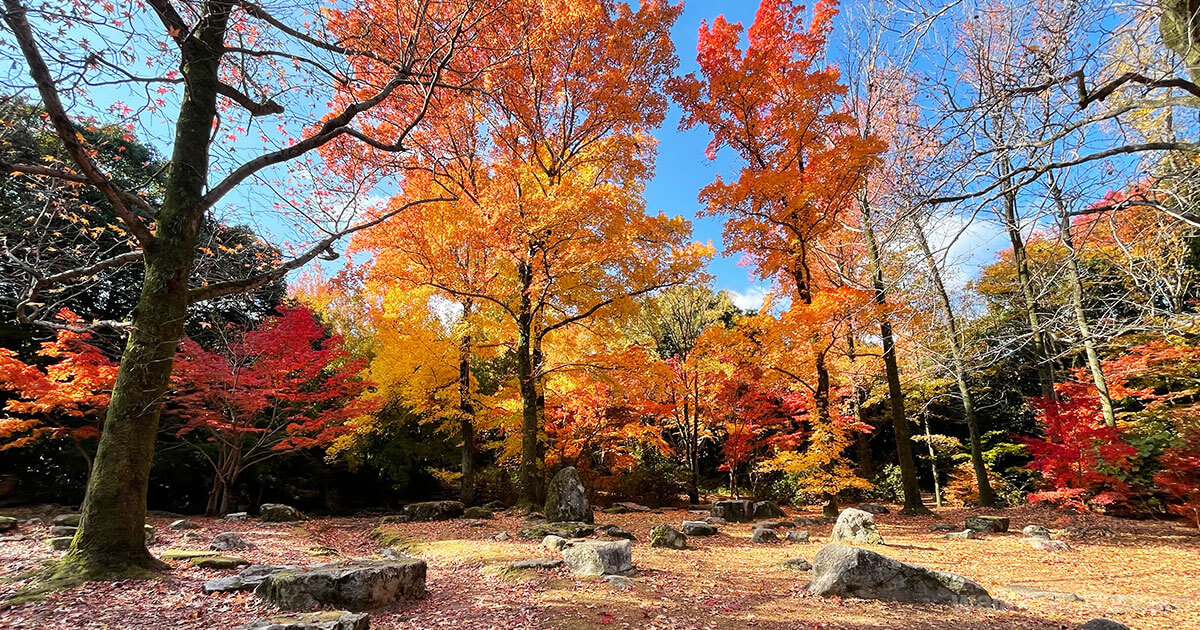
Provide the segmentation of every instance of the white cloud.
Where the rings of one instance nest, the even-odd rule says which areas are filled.
[[[743,291],[739,291],[730,289],[726,290],[734,304],[739,308],[746,310],[759,310],[762,308],[764,299],[769,292],[768,288],[756,285],[751,285]]]

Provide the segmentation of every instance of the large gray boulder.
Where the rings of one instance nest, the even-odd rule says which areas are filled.
[[[303,517],[298,510],[285,504],[267,503],[260,506],[260,520],[267,522],[289,522],[302,520]]]
[[[204,593],[252,590],[260,584],[269,576],[284,570],[293,570],[301,568],[294,566],[282,566],[254,564],[245,568],[235,576],[217,578],[206,581],[203,586]]]
[[[554,476],[549,485],[544,510],[545,518],[551,522],[579,522],[590,523],[594,522],[594,516],[592,508],[587,497],[586,489],[575,467],[565,467]]]
[[[839,516],[832,530],[831,542],[847,542],[855,544],[884,544],[884,540],[876,528],[873,514],[853,508],[846,508]]]
[[[992,516],[975,516],[965,519],[965,528],[979,532],[988,533],[999,533],[1008,531],[1010,523],[1010,519],[1006,517]]]
[[[403,515],[408,517],[411,522],[423,522],[449,520],[461,517],[466,509],[461,501],[430,501],[409,504],[403,507]]]
[[[321,565],[314,567],[279,571],[266,577],[255,591],[258,595],[283,609],[304,611],[330,606],[359,611],[389,606],[401,600],[418,597],[425,593],[426,561],[416,558],[397,558],[388,560],[361,560]]]
[[[728,522],[749,522],[754,520],[754,508],[752,503],[747,500],[725,500],[714,502],[710,510],[711,516],[724,519]]]
[[[369,630],[369,616],[365,613],[352,613],[345,611],[322,611],[317,612],[275,616],[270,618],[249,622],[239,626],[234,630]]]
[[[869,502],[864,502],[857,505],[857,509],[871,513],[875,515],[887,514],[891,511],[887,507],[877,503]]]
[[[630,540],[620,541],[589,541],[571,542],[562,550],[562,558],[573,574],[590,576],[609,575],[630,575],[633,570]]]
[[[775,519],[784,518],[785,514],[775,501],[759,501],[752,504],[752,519]]]
[[[649,539],[651,547],[660,548],[681,549],[687,549],[687,536],[669,525],[664,524],[653,527],[650,531]]]
[[[775,542],[779,540],[777,533],[773,529],[761,527],[757,527],[752,531],[751,542],[758,543],[766,543]]]
[[[236,532],[224,532],[216,535],[210,545],[210,549],[218,551],[229,551],[249,548],[253,545]]]
[[[870,550],[839,544],[829,544],[818,551],[813,560],[813,577],[808,589],[815,594],[828,597],[835,596],[912,603],[930,603],[981,606],[991,606],[995,604],[986,589],[962,576],[903,563]]]

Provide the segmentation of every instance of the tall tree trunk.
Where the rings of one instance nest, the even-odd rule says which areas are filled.
[[[1038,314],[1036,297],[1029,268],[1023,237],[1017,216],[1017,194],[1015,190],[1011,190],[1012,168],[1010,160],[1006,156],[1001,159],[1002,177],[1006,191],[1003,196],[1004,218],[1005,227],[1013,249],[1014,264],[1026,316],[1030,329],[1041,394],[1047,400],[1054,400],[1054,371],[1049,346]]]
[[[879,320],[882,350],[889,395],[889,407],[896,439],[897,457],[901,471],[904,499],[902,514],[928,514],[929,510],[923,503],[917,478],[911,443],[911,436],[904,410],[904,400],[900,379],[893,332],[890,317],[883,313]],[[870,203],[865,196],[859,195],[863,231],[867,246],[873,287],[873,301],[881,307],[887,304],[887,290],[884,282],[880,250],[874,234]]]
[[[1061,239],[1067,250],[1069,280],[1072,309],[1079,332],[1084,344],[1086,358],[1101,405],[1101,409],[1106,426],[1116,427],[1114,407],[1102,366],[1083,303],[1084,290],[1079,262],[1071,231],[1070,216],[1061,190],[1057,184],[1056,178],[1051,174],[1049,178],[1050,189],[1059,212]]]
[[[928,419],[926,416],[923,420],[924,433],[926,438],[927,449],[929,453],[931,470],[933,482],[933,491],[936,507],[941,508],[942,504],[939,476],[939,472],[937,464],[937,458],[930,431]]]
[[[869,433],[865,431],[859,431],[856,437],[856,441],[859,476],[869,480],[874,477],[873,464],[870,448]],[[866,424],[863,412],[863,406],[867,393],[863,387],[855,382],[851,399],[851,406],[854,420],[861,424]],[[853,365],[857,362],[855,331],[851,329],[847,335],[848,358]]]
[[[81,512],[81,523],[56,575],[90,578],[141,574],[166,567],[146,550],[144,529],[149,472],[151,467],[163,398],[168,390],[175,352],[183,331],[189,299],[188,290],[201,214],[197,209],[206,188],[209,166],[209,143],[216,111],[220,57],[224,50],[223,39],[232,3],[211,2],[185,45],[184,93],[178,116],[171,163],[162,204],[155,217],[154,239],[145,247],[145,277],[117,374]]]
[[[981,432],[975,409],[973,397],[967,382],[963,354],[958,331],[957,320],[949,295],[919,220],[914,218],[912,223],[916,237],[929,271],[931,280],[936,290],[946,320],[947,336],[951,352],[952,370],[963,402],[964,416],[968,426],[971,461],[976,477],[981,505],[985,507],[995,506],[994,492],[991,487],[986,464],[982,452]]]
[[[538,468],[538,434],[539,430],[536,386],[533,359],[533,319],[532,306],[529,288],[532,283],[532,271],[529,263],[520,263],[518,272],[522,286],[518,319],[517,374],[522,401],[522,440],[521,459],[519,467],[519,500],[523,505],[532,506],[537,504],[538,490],[537,486]]]
[[[462,441],[460,499],[466,505],[471,505],[475,500],[475,446],[474,425],[475,409],[472,401],[471,376],[472,339],[470,334],[464,334],[461,340],[459,362],[459,396],[460,424],[460,437]],[[470,314],[470,307],[468,304],[464,310],[464,318]]]

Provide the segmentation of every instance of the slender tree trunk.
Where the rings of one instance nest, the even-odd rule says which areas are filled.
[[[941,494],[938,468],[937,463],[936,451],[933,444],[929,426],[928,418],[925,418],[923,422],[925,437],[930,459],[930,463],[933,482],[933,487],[935,503],[936,507],[941,508],[942,506]]]
[[[224,50],[223,39],[232,3],[209,2],[207,11],[184,45],[184,92],[177,120],[173,152],[162,204],[155,218],[154,240],[146,246],[144,281],[116,379],[83,504],[80,526],[56,575],[88,578],[137,575],[165,567],[146,550],[144,529],[148,483],[163,398],[166,393],[189,302],[188,287],[202,214],[196,210],[206,188],[209,166],[209,143],[216,111],[220,57]]]
[[[1041,393],[1046,400],[1054,400],[1054,372],[1048,344],[1040,320],[1023,238],[1017,216],[1017,200],[1016,191],[1009,190],[1003,195],[1004,217],[1005,227],[1013,249],[1013,258],[1025,312],[1030,328]],[[1011,188],[1011,164],[1007,156],[1002,158],[1003,178],[1006,189]]]
[[[1100,402],[1105,425],[1114,428],[1116,424],[1114,407],[1102,366],[1083,303],[1084,290],[1079,262],[1071,231],[1070,218],[1063,196],[1055,178],[1052,174],[1049,179],[1051,192],[1054,197],[1059,212],[1061,239],[1067,250],[1068,266],[1068,276],[1072,307],[1078,329],[1084,344],[1086,358]]]
[[[889,407],[896,439],[898,461],[901,471],[904,499],[902,514],[926,514],[930,512],[922,502],[911,445],[911,437],[904,409],[904,400],[900,379],[893,332],[890,317],[883,313],[879,320],[882,350],[889,395]],[[874,234],[870,203],[864,196],[859,196],[863,231],[867,246],[872,277],[874,303],[884,307],[887,302],[887,290],[884,282],[880,250]]]
[[[538,487],[538,436],[539,430],[536,387],[533,360],[533,317],[531,300],[529,289],[532,283],[532,272],[529,263],[521,263],[518,270],[523,289],[521,294],[518,321],[517,374],[522,401],[522,440],[521,459],[519,469],[519,498],[521,503],[527,506],[537,505]]]
[[[960,343],[956,316],[940,272],[919,221],[914,219],[913,224],[916,237],[924,258],[929,269],[930,277],[936,290],[946,320],[947,336],[951,352],[952,368],[963,403],[965,420],[968,426],[971,460],[976,477],[981,506],[988,507],[995,505],[995,498],[982,452],[981,432],[975,409],[973,396],[967,383],[962,349]]]
[[[465,333],[460,344],[459,374],[460,437],[462,441],[460,499],[466,505],[471,505],[475,499],[475,451],[474,420],[475,412],[472,400],[471,375],[472,337]],[[469,304],[464,311],[464,317],[470,314]]]
[[[205,508],[205,516],[212,517],[217,516],[219,513],[223,486],[220,474],[219,472],[214,475],[213,481]]]
[[[859,431],[856,437],[857,457],[860,476],[869,480],[874,477],[873,464],[870,448],[869,433],[865,431]],[[866,392],[863,387],[855,382],[851,399],[851,406],[854,420],[861,424],[866,424],[863,412],[863,403],[866,397]],[[857,362],[855,333],[853,328],[847,335],[848,358],[853,365]]]

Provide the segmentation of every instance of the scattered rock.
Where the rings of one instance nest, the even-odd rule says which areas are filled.
[[[275,616],[265,619],[249,622],[238,627],[233,630],[369,630],[369,616],[365,613],[352,613],[344,611],[322,611],[317,612]]]
[[[380,525],[398,523],[406,523],[411,520],[409,516],[404,514],[398,514],[394,515],[389,515],[381,517],[378,523]]]
[[[707,523],[716,526],[720,526],[725,525],[729,522],[724,518],[712,516],[709,516],[702,519],[701,520]]]
[[[462,515],[466,518],[471,519],[491,519],[494,517],[494,513],[489,508],[478,506],[466,507]]]
[[[891,512],[887,507],[877,503],[867,502],[857,504],[857,509],[870,513],[874,515],[887,514]]]
[[[773,519],[784,518],[785,514],[775,501],[759,501],[753,503],[751,515],[753,519]]]
[[[900,602],[990,606],[995,604],[987,591],[977,584],[961,576],[904,563],[867,549],[830,543],[817,552],[813,562],[813,578],[808,588],[816,595],[850,597]]]
[[[235,576],[218,578],[206,581],[203,586],[204,593],[217,592],[226,592],[248,590],[254,589],[269,576],[280,571],[300,568],[293,566],[282,566],[254,564],[245,568]]]
[[[1022,529],[1023,535],[1027,538],[1040,538],[1050,540],[1051,538],[1051,532],[1046,528],[1039,525],[1028,525]]]
[[[848,542],[856,544],[884,544],[884,540],[877,530],[874,521],[874,517],[871,513],[853,508],[846,508],[838,517],[832,531],[831,542]]]
[[[567,540],[561,536],[553,535],[549,535],[544,537],[541,543],[541,546],[549,550],[558,551],[562,550],[567,544]]]
[[[153,544],[156,540],[155,530],[152,526],[148,524],[144,524],[144,540],[146,545],[149,546]]]
[[[594,519],[593,511],[587,497],[586,489],[576,469],[569,466],[560,470],[552,479],[547,489],[547,496],[544,508],[546,519],[551,522],[577,522],[592,523]]]
[[[809,527],[822,525],[830,523],[830,519],[823,517],[800,517],[793,520],[797,526]]]
[[[173,530],[186,530],[199,529],[200,526],[194,522],[187,519],[181,519],[174,521],[168,525],[168,529]]]
[[[18,519],[12,517],[0,516],[0,532],[5,532],[13,530],[17,528],[19,524]]]
[[[492,538],[493,540],[500,541],[506,541],[511,539],[511,535],[507,532],[501,532]]]
[[[207,550],[175,549],[168,549],[161,552],[160,556],[165,559],[180,560],[189,560],[193,558],[207,557],[211,557],[219,555],[219,551]]]
[[[631,541],[591,541],[571,542],[563,551],[563,560],[575,575],[628,575],[632,573]]]
[[[233,556],[218,556],[200,557],[196,557],[189,560],[190,564],[198,568],[219,569],[230,569],[249,564],[245,559]]]
[[[614,526],[609,528],[604,532],[607,537],[617,539],[624,539],[634,541],[638,540],[632,532],[619,527]]]
[[[394,560],[362,560],[322,565],[314,567],[279,571],[268,576],[256,590],[257,594],[274,604],[288,610],[309,610],[323,606],[335,606],[355,610],[365,610],[387,606],[404,599],[422,596],[425,592],[426,564],[424,560],[409,557],[406,561]]]
[[[783,561],[782,566],[789,569],[800,571],[808,571],[812,569],[812,565],[805,558],[790,558]]]
[[[935,522],[931,527],[929,531],[934,533],[941,532],[952,532],[957,531],[957,527],[953,524],[945,522]]]
[[[486,503],[481,506],[494,512],[502,511],[506,510],[508,506],[504,503],[498,500],[494,500]]]
[[[804,543],[809,542],[810,538],[808,530],[790,530],[786,532],[785,539],[789,542],[793,542]]]
[[[774,529],[778,528],[791,527],[795,526],[795,523],[791,521],[781,520],[765,520],[754,523],[756,528],[763,528]]]
[[[969,529],[986,533],[999,533],[1008,531],[1010,521],[1008,517],[990,516],[976,516],[965,519],[965,529]]]
[[[687,549],[686,535],[667,524],[654,526],[650,531],[650,546],[656,548]]]
[[[73,538],[72,536],[66,536],[64,537],[57,537],[48,539],[48,543],[54,550],[65,550],[69,548]]]
[[[486,527],[488,522],[484,520],[474,519],[466,519],[465,522],[469,527]]]
[[[607,575],[602,579],[609,584],[624,589],[631,588],[635,582],[633,578],[621,575]]]
[[[210,545],[210,549],[218,551],[227,551],[241,549],[246,549],[252,547],[252,544],[245,540],[241,535],[236,532],[224,532],[216,535]]]
[[[430,501],[409,504],[404,507],[403,514],[409,517],[410,521],[419,522],[441,521],[453,519],[462,516],[465,510],[464,504],[459,501]]]
[[[753,520],[753,504],[747,500],[724,500],[714,502],[710,512],[711,516],[722,518],[729,522],[749,522]]]
[[[545,516],[541,513],[537,511],[530,511],[525,515],[524,520],[529,521],[544,521],[546,520]]]
[[[60,514],[54,517],[52,521],[52,525],[57,526],[78,527],[81,520],[81,515],[77,513],[70,513],[66,514]]]
[[[1128,626],[1114,621],[1102,618],[1094,618],[1079,626],[1078,630],[1131,630]]]
[[[978,531],[968,529],[962,531],[945,533],[943,537],[947,539],[969,539],[973,540],[981,538]]]
[[[1067,551],[1071,549],[1070,545],[1064,541],[1056,540],[1051,540],[1040,538],[1026,538],[1022,540],[1027,542],[1032,548],[1043,551],[1057,552],[1058,551]]]
[[[57,537],[73,537],[77,531],[78,527],[70,526],[55,525],[50,528],[50,535]]]
[[[520,534],[523,538],[532,539],[542,539],[549,535],[556,535],[568,539],[589,536],[595,532],[595,527],[589,523],[573,522],[562,522],[552,523],[540,522],[531,524],[521,530]]]
[[[286,504],[268,503],[260,506],[259,514],[262,521],[267,522],[289,522],[302,520],[303,516],[298,510]]]
[[[601,512],[607,514],[624,514],[629,512],[629,510],[623,507],[616,505],[612,506],[601,509]]]
[[[613,506],[624,508],[626,511],[635,513],[650,512],[651,508],[637,503],[629,502],[618,502]]]
[[[509,565],[511,569],[518,570],[545,569],[552,569],[563,565],[563,560],[555,558],[538,558],[536,559],[523,560],[514,562]]]
[[[763,543],[776,542],[780,539],[773,529],[759,527],[754,529],[751,538],[751,542],[758,543]]]
[[[202,592],[208,594],[222,592],[234,592],[254,589],[256,585],[249,585],[244,583],[236,576],[230,576],[206,580],[202,586]]]
[[[713,524],[703,521],[683,521],[681,528],[684,535],[691,536],[709,536],[716,535],[718,531],[717,527]]]
[[[39,526],[45,524],[42,518],[34,517],[24,521],[24,525]]]
[[[231,521],[247,521],[249,518],[249,514],[246,512],[232,512],[234,513],[229,513],[224,516],[222,520]]]
[[[1026,585],[1010,585],[1004,588],[1009,591],[1031,598],[1038,599],[1050,599],[1064,601],[1082,602],[1083,598],[1075,594],[1048,590]]]

